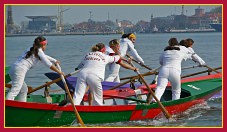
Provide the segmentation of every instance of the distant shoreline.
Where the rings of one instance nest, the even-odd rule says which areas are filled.
[[[81,36],[88,35],[107,35],[118,34],[122,34],[120,31],[119,33],[113,32],[84,32],[86,33],[78,32],[70,32],[68,33],[38,33],[22,34],[6,34],[5,37],[16,37],[31,36],[59,36],[74,35],[83,35]],[[172,32],[158,32],[148,33],[149,34],[154,34],[169,33],[213,33],[218,31],[174,31]],[[144,33],[138,33],[140,34],[144,34]],[[146,32],[145,35],[146,34],[147,34]]]
[[[73,35],[104,35],[119,34],[123,34],[120,32],[69,32],[67,33],[34,33],[18,34],[6,34],[5,37],[13,37],[28,36],[58,36]]]

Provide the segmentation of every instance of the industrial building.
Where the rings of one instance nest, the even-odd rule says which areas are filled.
[[[57,19],[57,16],[25,16],[30,19],[31,19],[28,24],[28,28],[27,29],[31,31],[29,32],[38,32],[36,33],[43,32],[56,32],[56,23],[55,19]]]

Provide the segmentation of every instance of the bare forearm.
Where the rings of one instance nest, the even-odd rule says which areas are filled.
[[[57,69],[53,64],[50,68],[52,70],[58,73],[59,74],[63,73]]]
[[[136,70],[136,68],[129,65],[125,63],[122,62],[118,64],[127,69],[133,70]]]

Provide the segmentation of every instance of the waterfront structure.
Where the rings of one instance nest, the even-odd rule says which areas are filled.
[[[50,35],[83,34],[83,35],[90,34],[103,34],[122,33],[135,32],[139,33],[172,32],[213,32],[215,28],[210,24],[217,23],[221,23],[222,19],[222,13],[219,11],[213,11],[207,12],[199,6],[195,10],[195,14],[191,16],[187,16],[187,9],[185,14],[184,6],[182,6],[182,11],[178,15],[174,14],[164,17],[156,17],[154,18],[152,13],[150,21],[146,21],[140,20],[135,24],[128,20],[120,20],[116,19],[116,22],[111,21],[109,17],[110,17],[108,12],[108,21],[95,21],[91,18],[93,16],[91,11],[89,11],[90,16],[87,22],[76,23],[72,25],[63,23],[63,12],[64,12],[70,9],[64,9],[64,11],[62,6],[58,6],[58,14],[55,16],[25,16],[32,20],[25,21],[19,26],[14,25],[13,19],[12,8],[11,6],[7,6],[8,8],[6,31],[6,36],[15,36],[16,34],[21,35],[32,35],[41,34]],[[217,27],[222,28],[221,25]],[[216,29],[216,31],[222,31],[217,29]]]
[[[64,32],[64,28],[63,17],[63,13],[68,10],[70,9],[64,9],[64,11],[62,6],[58,6],[58,11],[57,24],[57,32],[62,33]]]
[[[222,14],[220,13],[207,12],[199,6],[195,10],[195,14],[191,16],[186,16],[184,13],[184,6],[182,6],[182,10],[180,15],[173,15],[165,17],[158,17],[154,18],[152,13],[152,16],[151,14],[150,27],[151,31],[149,32],[153,32],[152,29],[156,26],[159,30],[159,32],[205,32],[222,31],[220,30],[215,30],[211,27],[211,23],[216,23],[220,23]],[[218,24],[214,25],[216,26]],[[215,22],[218,21],[220,22]]]
[[[169,30],[170,27],[173,27],[174,21],[174,19],[175,15],[173,15],[165,17],[158,17],[154,18],[152,13],[150,23],[150,29],[151,31],[149,32],[153,32],[153,28],[155,27],[158,28],[159,32],[166,32],[164,31]]]
[[[13,6],[9,5],[7,11],[8,15],[7,13],[7,19],[6,32],[8,34],[13,34],[15,32],[15,28],[12,14],[12,7]]]
[[[58,18],[56,17],[58,16],[25,16],[30,19],[31,19],[28,24],[28,28],[27,29],[31,32],[37,33],[46,32],[56,32],[56,21],[53,20]]]

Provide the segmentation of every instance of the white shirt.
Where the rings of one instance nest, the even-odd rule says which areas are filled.
[[[159,58],[160,63],[162,66],[170,68],[170,67],[173,68],[177,69],[177,70],[181,71],[181,63],[183,59],[185,60],[190,59],[192,54],[186,52],[184,52],[188,50],[182,50],[180,47],[180,50],[167,50],[162,53]]]
[[[108,47],[110,46],[105,46],[106,48],[106,54],[112,56],[115,54],[115,53],[112,48]]]
[[[204,60],[194,52],[194,50],[190,47],[188,47],[188,49],[192,54],[192,60],[200,64],[201,65],[205,65],[206,64]]]
[[[120,56],[116,55],[117,56],[111,56],[101,53],[103,52],[96,51],[98,52],[90,52],[85,56],[84,60],[80,63],[78,67],[79,69],[81,68],[83,69],[79,72],[86,72],[88,74],[94,74],[101,78],[103,82],[104,78],[105,70],[105,66],[110,63],[118,63],[120,60]]]
[[[129,38],[123,38],[125,39],[121,39],[120,42],[120,52],[122,57],[124,57],[127,53],[129,50],[132,56],[133,57],[141,63],[144,64],[144,62],[142,58],[141,58],[137,52],[137,51],[134,47],[134,45],[131,40],[127,39]]]
[[[159,59],[162,66],[175,68],[179,70],[181,70],[181,64],[182,60],[192,59],[193,60],[201,65],[205,65],[205,62],[196,54],[195,53],[193,49],[189,47],[190,48],[187,48],[183,46],[179,46],[180,50],[169,50],[165,51],[161,54]]]
[[[32,55],[28,58],[27,59],[25,58],[26,54],[30,49],[29,47],[22,55],[23,56],[20,56],[14,64],[14,65],[18,65],[23,68],[23,69],[27,71],[28,70],[38,63],[40,61],[45,65],[46,66],[50,68],[52,65],[52,61],[54,64],[57,60],[47,55],[45,55],[45,54],[41,48],[38,49],[38,57],[39,55],[40,59],[39,61],[39,58],[36,58],[34,54]]]

